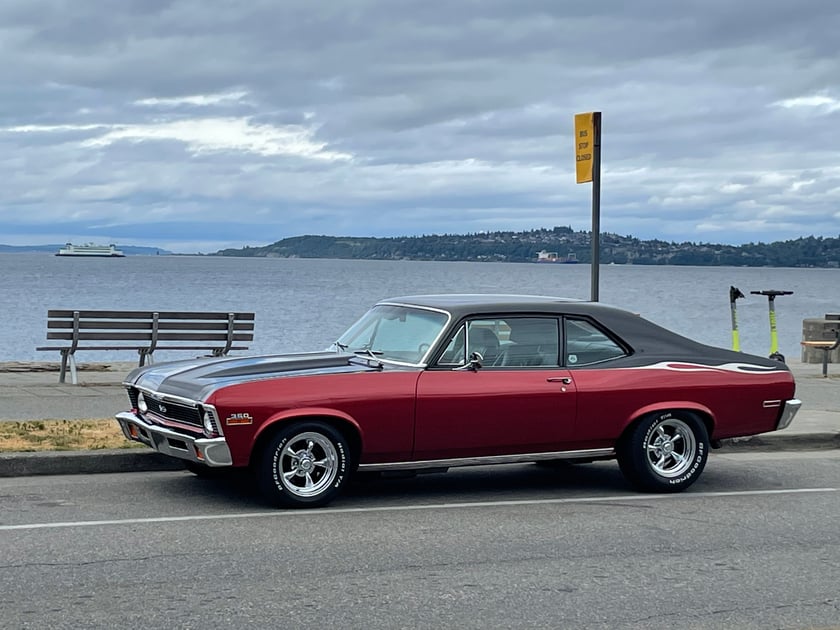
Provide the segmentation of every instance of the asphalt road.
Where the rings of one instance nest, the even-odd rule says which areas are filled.
[[[699,482],[683,495],[641,495],[628,490],[614,463],[570,466],[554,470],[528,465],[463,469],[440,475],[358,481],[327,510],[283,511],[266,508],[242,477],[206,481],[181,472],[0,478],[0,626],[12,628],[237,628],[241,627],[458,628],[820,628],[840,626],[840,451],[787,453],[714,454]]]

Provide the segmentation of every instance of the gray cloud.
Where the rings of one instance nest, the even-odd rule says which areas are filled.
[[[589,225],[589,187],[573,184],[572,114],[593,109],[604,111],[602,230],[668,239],[738,242],[840,234],[840,10],[836,1],[727,1],[559,3],[552,0],[433,2],[402,0],[204,2],[197,0],[110,2],[103,0],[8,0],[0,6],[0,174],[0,242],[29,243],[91,238],[201,250],[268,242],[301,233],[389,235]]]

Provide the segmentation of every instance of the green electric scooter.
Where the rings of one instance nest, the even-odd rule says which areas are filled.
[[[736,299],[745,298],[744,294],[737,288],[733,286],[730,286],[729,296],[730,296],[731,319],[732,329],[732,348],[736,351],[740,351],[740,345],[738,325],[736,305]]]
[[[775,297],[781,295],[792,295],[794,291],[765,290],[760,291],[751,291],[750,294],[764,295],[768,297],[770,331],[771,345],[769,358],[783,362],[785,361],[785,357],[779,352],[777,328],[776,325],[775,302]]]

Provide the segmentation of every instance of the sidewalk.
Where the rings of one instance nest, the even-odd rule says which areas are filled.
[[[115,412],[127,410],[128,398],[121,384],[124,377],[137,363],[81,364],[78,374],[79,385],[58,384],[58,364],[32,363],[0,363],[0,421],[13,420],[112,418]],[[781,431],[727,441],[723,449],[729,452],[745,449],[760,450],[806,450],[840,448],[840,365],[829,365],[829,378],[821,377],[821,364],[807,364],[791,361],[789,365],[795,376],[797,384],[797,397],[803,401],[802,408],[789,428]],[[183,465],[150,450],[32,453],[0,453],[0,477],[33,475],[178,469]]]

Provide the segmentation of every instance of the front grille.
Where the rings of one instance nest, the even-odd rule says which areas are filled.
[[[159,400],[152,394],[144,391],[144,398],[149,412],[165,419],[181,423],[202,427],[202,416],[200,408],[196,405],[166,400]],[[132,407],[136,409],[138,405],[138,389],[131,387],[128,392]]]
[[[145,398],[149,411],[164,418],[184,423],[202,426],[201,416],[197,407],[166,401],[159,401],[147,395]]]

